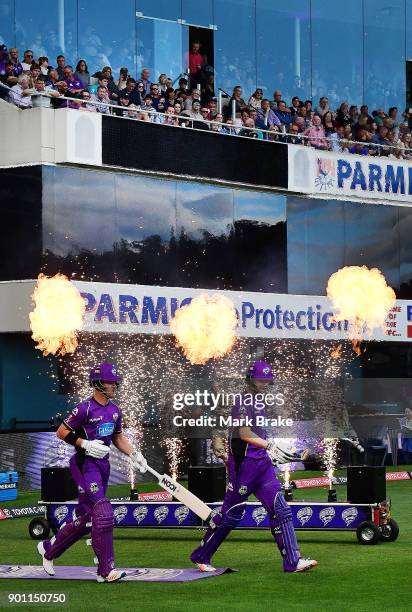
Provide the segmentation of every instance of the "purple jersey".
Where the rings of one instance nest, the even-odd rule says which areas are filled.
[[[110,401],[105,405],[102,405],[93,398],[92,399],[82,402],[75,407],[69,416],[63,423],[81,437],[88,440],[102,440],[106,446],[110,446],[113,434],[122,433],[122,418],[121,411],[117,405]]]
[[[258,438],[267,439],[266,429],[257,423],[257,417],[261,417],[265,418],[265,406],[260,402],[256,402],[254,398],[252,404],[252,395],[248,393],[240,398],[235,404],[232,410],[232,426],[229,437],[230,442],[229,446],[230,452],[234,457],[237,462],[242,461],[243,457],[248,457],[256,459],[267,459],[268,455],[265,449],[246,443],[240,439],[240,427],[247,426]]]

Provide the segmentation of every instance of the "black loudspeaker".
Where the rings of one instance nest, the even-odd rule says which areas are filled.
[[[191,492],[205,502],[215,502],[223,500],[226,490],[226,470],[224,466],[214,465],[209,466],[192,466],[188,468],[188,487]]]
[[[50,467],[50,468],[41,468],[41,497],[42,501],[55,501],[60,502],[72,500],[78,498],[78,494],[77,487],[72,478],[70,470],[68,467]]]
[[[384,466],[351,466],[347,468],[347,498],[350,503],[376,503],[386,500],[386,475]]]

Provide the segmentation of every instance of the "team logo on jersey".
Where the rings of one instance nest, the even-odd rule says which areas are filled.
[[[99,486],[98,485],[96,482],[92,482],[90,485],[90,492],[95,493],[99,490]]]
[[[311,518],[313,514],[313,511],[311,507],[307,506],[302,508],[297,512],[297,518],[301,524],[302,526],[308,522]]]
[[[247,494],[247,486],[243,485],[239,488],[239,490],[238,491],[241,496],[242,494],[242,496]]]
[[[165,520],[169,513],[169,509],[167,506],[163,505],[156,508],[154,512],[154,516],[159,524]]]
[[[114,512],[113,512],[116,523],[118,524],[126,517],[127,513],[127,507],[123,505],[116,508],[115,508]]]
[[[133,512],[133,516],[137,523],[140,524],[146,517],[148,513],[148,507],[143,505],[144,506],[137,506]]]
[[[180,506],[175,510],[174,515],[177,520],[179,524],[182,524],[185,520],[189,514],[189,508],[185,506]]]
[[[332,507],[328,507],[320,511],[319,516],[324,526],[325,526],[331,522],[334,517],[336,512],[334,508]]]
[[[358,510],[354,507],[351,507],[344,510],[343,510],[342,515],[342,519],[345,523],[347,527],[348,526],[357,518],[358,514]]]
[[[268,367],[264,367],[262,370],[262,372],[266,375],[270,373],[270,368]]]
[[[113,434],[115,426],[114,423],[105,423],[103,424],[98,426],[96,430],[98,436],[103,437],[111,436]]]
[[[267,511],[262,507],[257,507],[252,513],[252,517],[256,524],[256,525],[260,525],[265,519],[267,515]]]
[[[115,412],[112,416],[113,420],[116,422],[118,418],[119,415],[116,413]]]
[[[54,514],[55,517],[59,523],[63,521],[67,515],[68,513],[68,507],[65,505],[61,505],[63,506],[59,506],[55,509]]]

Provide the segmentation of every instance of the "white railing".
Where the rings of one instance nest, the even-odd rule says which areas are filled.
[[[52,100],[66,101],[64,108],[69,108],[91,112],[97,112],[110,115],[119,119],[128,119],[159,124],[166,126],[196,129],[203,131],[197,124],[202,123],[208,126],[208,131],[217,134],[242,138],[250,138],[250,134],[241,134],[242,130],[262,136],[259,140],[266,142],[310,146],[317,149],[339,152],[348,152],[351,147],[358,145],[368,148],[368,156],[386,156],[391,152],[401,152],[399,159],[412,159],[412,148],[402,147],[398,144],[392,145],[336,138],[332,139],[326,136],[319,136],[319,141],[327,142],[327,148],[315,146],[309,142],[316,139],[302,133],[292,134],[283,129],[267,129],[247,127],[239,123],[228,123],[202,118],[204,117],[194,118],[183,114],[173,115],[152,110],[143,109],[139,107],[131,108],[108,102],[101,102],[95,99],[85,99],[62,96],[51,96],[47,93],[43,94],[39,92],[31,97],[46,97],[50,99],[50,108],[54,108]],[[36,104],[33,106],[45,106],[42,104]]]

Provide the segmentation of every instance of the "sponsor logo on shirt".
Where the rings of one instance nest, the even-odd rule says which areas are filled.
[[[97,422],[102,420],[104,418],[101,416],[99,417],[90,418],[89,421],[91,423]]]
[[[106,423],[99,425],[96,430],[97,434],[102,437],[105,437],[110,436],[113,434],[115,426],[114,423]]]
[[[90,485],[90,490],[92,493],[96,493],[99,489],[99,487],[97,483],[96,482],[92,482]]]
[[[247,493],[247,486],[243,485],[239,488],[239,491],[238,491],[240,495],[246,495]]]

